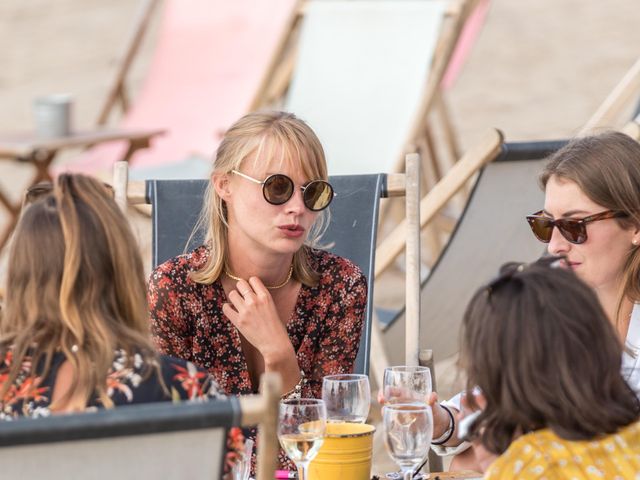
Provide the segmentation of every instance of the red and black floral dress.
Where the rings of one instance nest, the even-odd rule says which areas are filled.
[[[158,266],[150,277],[148,297],[154,338],[161,352],[190,361],[212,373],[225,394],[250,394],[258,387],[252,386],[238,330],[223,313],[222,306],[228,300],[219,279],[209,285],[195,283],[189,277],[189,272],[203,268],[209,254],[208,247],[202,246],[189,253],[173,258]],[[321,276],[316,287],[301,286],[294,310],[286,325],[287,332],[296,353],[299,367],[306,373],[307,381],[301,396],[319,398],[324,375],[352,372],[359,345],[367,299],[366,279],[359,268],[349,260],[321,250],[311,249],[309,253],[310,264]]]
[[[205,371],[196,367],[193,363],[163,355],[159,356],[160,371],[166,389],[162,387],[155,369],[151,369],[151,375],[145,375],[148,365],[141,355],[135,353],[132,367],[127,366],[125,351],[119,350],[114,353],[114,359],[107,378],[107,394],[116,406],[123,405],[164,401],[171,401],[175,399],[200,401],[223,396],[214,379]],[[38,373],[38,369],[33,367],[30,357],[25,357],[22,363],[19,375],[0,402],[0,420],[11,420],[18,417],[28,417],[35,418],[51,415],[49,407],[58,371],[66,358],[62,353],[55,353],[50,369],[45,378]],[[0,388],[7,381],[9,369],[14,359],[10,349],[0,363]],[[102,407],[97,395],[88,402],[88,409]]]

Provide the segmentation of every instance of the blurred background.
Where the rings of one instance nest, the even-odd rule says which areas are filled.
[[[507,141],[566,138],[577,132],[640,56],[640,7],[637,0],[537,0],[533,2],[506,0],[490,0],[476,37],[467,46],[466,55],[444,94],[457,143],[462,151],[475,144],[489,126],[501,129]],[[72,97],[72,130],[90,130],[95,128],[98,116],[121,65],[123,54],[137,25],[140,8],[149,2],[134,0],[5,0],[0,3],[0,105],[0,136],[34,132],[33,102],[37,96],[68,92]],[[129,102],[135,106],[159,41],[164,2],[159,1],[149,16],[148,26],[126,76]],[[13,201],[18,201],[33,172],[33,166],[3,158],[0,162],[0,185]],[[390,288],[377,288],[378,303],[394,302],[385,297],[401,298],[401,271],[385,280]],[[149,259],[149,218],[133,212],[132,221],[136,227],[145,259]],[[202,62],[205,57],[217,62],[215,55],[225,45],[200,45],[201,50],[186,52],[184,61]],[[83,154],[78,150],[66,150],[55,158],[55,170]],[[106,125],[118,125],[122,116],[117,107]],[[269,0],[265,0],[263,22],[270,23]],[[636,104],[630,104],[619,123],[630,116]],[[215,152],[203,152],[204,162],[208,162]],[[201,109],[201,105],[195,102],[186,108]],[[221,131],[211,131],[211,137],[219,138]],[[0,222],[6,222],[8,216],[2,211]],[[174,38],[163,39],[170,45]]]
[[[462,152],[476,143],[489,126],[501,129],[507,141],[567,138],[577,133],[640,56],[640,5],[637,0],[489,0],[487,12],[475,37],[469,44],[457,75],[452,79],[444,95],[456,140]],[[121,65],[122,59],[144,0],[1,0],[0,8],[0,138],[34,132],[33,102],[36,97],[66,92],[72,96],[72,130],[95,129],[98,116]],[[160,1],[149,17],[148,27],[126,77],[129,101],[134,105],[142,89],[160,40],[164,1]],[[17,202],[33,174],[33,166],[0,157],[0,186],[12,201]],[[403,271],[396,267],[377,283],[376,304],[397,306],[403,302]],[[129,215],[137,233],[148,270],[150,266],[150,219],[133,210]],[[205,45],[186,53],[183,61],[201,62],[207,57],[216,62],[215,53],[225,45]],[[74,162],[82,151],[69,149],[56,156],[55,170]],[[443,397],[457,389],[455,375],[450,374],[451,381],[441,383]],[[628,105],[616,125],[622,125],[637,107],[637,99]],[[122,115],[115,110],[106,125],[118,126]],[[270,22],[269,0],[264,0],[264,22]],[[6,249],[0,255],[0,280],[4,274]],[[203,153],[205,165],[214,154],[213,148]],[[0,211],[0,226],[9,219],[5,211]],[[202,109],[201,103],[194,101],[187,108]],[[221,131],[211,131],[211,138],[219,139]],[[453,370],[436,368],[447,375]]]

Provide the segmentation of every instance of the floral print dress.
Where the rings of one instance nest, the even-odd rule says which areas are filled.
[[[173,258],[158,266],[151,274],[148,293],[153,335],[161,352],[190,361],[212,373],[225,394],[249,394],[256,391],[258,385],[252,385],[238,330],[222,312],[222,305],[228,301],[219,279],[209,285],[194,283],[188,274],[203,267],[209,255],[208,247],[202,246],[189,253]],[[348,260],[325,251],[309,249],[310,264],[320,275],[319,285],[313,287],[301,286],[294,310],[286,325],[287,332],[295,350],[299,366],[308,379],[301,396],[319,398],[321,394],[322,378],[326,375],[352,372],[359,345],[367,299],[366,279],[359,268]]]
[[[141,355],[135,353],[132,367],[127,366],[127,354],[121,350],[114,352],[114,359],[107,377],[107,394],[115,406],[162,401],[174,401],[178,400],[201,401],[223,396],[214,379],[205,371],[186,361],[162,355],[158,358],[162,379],[167,389],[163,388],[155,369],[151,369],[151,375],[143,375],[149,365]],[[0,420],[10,420],[20,417],[38,418],[51,415],[49,407],[58,371],[65,360],[64,353],[55,353],[48,375],[43,378],[33,366],[30,357],[25,357],[18,376],[0,402]],[[8,380],[8,373],[13,361],[13,352],[9,349],[0,365],[0,387]],[[87,409],[103,407],[96,395],[88,403]]]

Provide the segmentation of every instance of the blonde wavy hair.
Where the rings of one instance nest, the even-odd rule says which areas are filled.
[[[113,194],[100,182],[82,175],[62,174],[50,188],[46,189],[25,208],[15,231],[9,256],[5,308],[0,323],[0,353],[3,359],[9,350],[13,355],[7,379],[0,389],[0,399],[4,397],[18,376],[25,357],[30,357],[33,366],[44,365],[37,373],[44,378],[49,373],[54,353],[61,351],[74,370],[70,387],[59,400],[51,404],[52,411],[62,406],[71,410],[82,410],[95,394],[107,409],[114,405],[107,393],[107,376],[118,348],[125,351],[129,368],[133,365],[134,354],[139,353],[157,370],[157,356],[150,339],[143,265],[128,223],[113,199]]]
[[[236,122],[226,133],[217,151],[212,174],[229,174],[233,170],[240,170],[245,160],[252,155],[254,163],[264,165],[276,160],[282,165],[287,164],[301,169],[304,175],[309,179],[326,181],[328,177],[326,161],[323,148],[317,136],[307,124],[291,113],[276,111],[251,113],[246,115]],[[228,262],[229,245],[227,239],[228,230],[226,206],[210,181],[205,194],[202,211],[194,232],[201,230],[206,231],[205,242],[210,247],[210,254],[203,268],[191,273],[191,277],[196,283],[211,284],[219,278]],[[329,221],[328,209],[322,211],[310,231],[304,246],[293,255],[293,278],[306,286],[316,286],[320,277],[309,264],[308,255],[309,248],[316,246]]]

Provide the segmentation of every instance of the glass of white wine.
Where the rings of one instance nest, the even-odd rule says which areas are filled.
[[[307,472],[309,463],[317,454],[323,442],[326,428],[326,408],[323,399],[298,399],[284,400],[280,402],[279,414],[278,437],[281,445],[288,457],[296,464],[299,480],[307,480],[308,476]]]
[[[369,412],[371,391],[368,376],[360,374],[337,374],[323,377],[322,394],[322,398],[326,405],[329,422],[341,422],[362,423],[366,422]]]
[[[399,465],[404,480],[412,480],[415,470],[428,455],[433,433],[433,420],[431,408],[427,404],[415,403],[409,404],[393,404],[385,405],[382,410],[385,444],[390,457]]]

